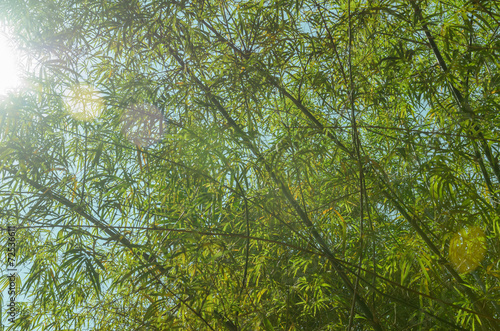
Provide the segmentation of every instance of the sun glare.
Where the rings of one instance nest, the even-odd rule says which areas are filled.
[[[21,81],[20,78],[20,69],[19,54],[16,50],[13,44],[12,40],[10,40],[8,32],[4,28],[0,28],[0,95],[6,94],[7,92],[20,86]]]

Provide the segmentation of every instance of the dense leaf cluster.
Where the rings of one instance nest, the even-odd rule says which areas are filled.
[[[0,211],[3,224],[17,224],[18,256],[28,273],[20,279],[19,315],[11,330],[344,330],[387,330],[500,329],[500,240],[499,91],[500,7],[496,1],[279,0],[266,1],[158,0],[2,0],[0,12],[31,63],[27,87],[0,100]],[[470,244],[467,239],[468,228],[484,236]],[[460,259],[469,261],[474,254],[474,267],[458,268]]]

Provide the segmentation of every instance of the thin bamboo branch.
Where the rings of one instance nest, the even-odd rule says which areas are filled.
[[[359,196],[360,204],[360,213],[359,224],[360,228],[359,249],[359,259],[358,266],[361,267],[363,257],[364,239],[363,241],[364,231],[364,205],[365,187],[363,167],[360,151],[361,147],[361,143],[358,132],[354,99],[354,86],[352,68],[352,58],[353,36],[352,27],[351,6],[351,1],[347,0],[348,13],[348,64],[349,86],[349,103],[351,112],[352,134],[353,145],[358,165],[360,194]],[[349,323],[347,330],[352,330],[352,328],[355,312],[354,313],[355,297],[358,290],[360,275],[361,270],[358,267],[354,287],[354,292],[350,310]]]

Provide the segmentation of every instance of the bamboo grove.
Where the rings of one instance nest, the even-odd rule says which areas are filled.
[[[195,0],[3,0],[0,5],[1,17],[27,61],[25,86],[1,98],[0,105],[0,209],[2,230],[15,223],[19,269],[15,323],[2,323],[11,330],[440,330],[500,330],[500,240],[499,92],[500,7],[496,1],[275,0],[271,1]],[[0,287],[8,287],[8,277],[2,277]]]

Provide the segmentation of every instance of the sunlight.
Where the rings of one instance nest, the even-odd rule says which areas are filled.
[[[66,106],[69,113],[74,119],[82,121],[90,121],[96,119],[101,115],[103,108],[103,102],[99,96],[99,92],[87,84],[79,84],[73,86],[65,91],[63,98]]]
[[[20,75],[20,71],[19,52],[15,48],[12,42],[9,38],[8,33],[5,28],[0,28],[0,95],[4,95],[8,92],[14,89],[19,87],[21,82]]]

